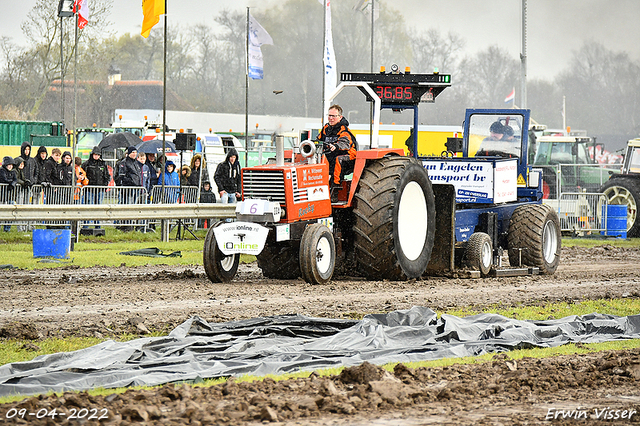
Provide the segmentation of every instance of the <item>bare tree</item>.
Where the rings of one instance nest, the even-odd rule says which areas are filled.
[[[24,81],[35,99],[31,108],[31,114],[36,115],[43,99],[47,92],[52,81],[60,78],[60,22],[57,16],[57,4],[47,0],[37,0],[36,4],[28,14],[27,19],[21,26],[23,32],[30,42],[29,54],[31,58],[31,68],[33,72],[28,81]],[[83,30],[79,30],[78,42],[90,39],[91,32],[97,33],[99,27],[103,25],[103,17],[110,11],[111,0],[94,0],[91,5],[92,11],[89,24]],[[75,40],[73,36],[75,24],[74,19],[63,19],[63,44],[72,48],[63,51],[63,67],[67,71],[72,60],[74,52]]]
[[[505,96],[515,87],[519,86],[519,64],[517,59],[512,57],[503,49],[494,45],[485,50],[478,53],[476,57],[461,61],[460,87],[467,93],[468,107],[502,107]]]
[[[590,42],[584,44],[580,50],[574,53],[570,68],[557,79],[561,93],[566,97],[567,109],[567,119],[576,127],[588,129],[592,133],[626,134],[630,137],[637,136],[640,131],[640,65],[630,60],[627,53],[608,50],[600,43]]]

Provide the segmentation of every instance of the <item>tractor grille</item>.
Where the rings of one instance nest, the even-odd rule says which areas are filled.
[[[243,198],[264,199],[284,204],[285,202],[285,190],[284,179],[282,170],[243,170]]]
[[[301,190],[298,186],[297,171],[295,168],[291,170],[292,175],[292,179],[293,199],[294,203],[298,203],[303,202],[308,200],[307,197],[308,191],[306,188]]]

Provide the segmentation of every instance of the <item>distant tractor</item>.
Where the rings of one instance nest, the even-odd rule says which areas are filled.
[[[640,237],[640,222],[638,219],[638,207],[640,204],[640,138],[636,138],[628,141],[621,172],[612,174],[607,182],[601,187],[599,192],[602,192],[608,200],[608,204],[623,205],[627,205],[627,237]]]
[[[543,170],[543,198],[555,199],[559,197],[561,188],[568,192],[576,192],[580,191],[597,192],[603,182],[606,172],[589,154],[589,147],[594,148],[595,143],[594,139],[584,136],[540,136],[535,141],[535,150],[533,148],[531,165]]]
[[[408,158],[402,149],[376,148],[380,109],[414,109],[414,125],[420,100],[433,101],[450,83],[450,75],[398,73],[392,69],[392,73],[368,74],[345,73],[332,99],[345,87],[358,87],[375,106],[371,149],[357,152],[352,177],[344,180],[335,204],[330,200],[328,165],[323,161],[322,145],[307,140],[301,144],[299,153],[285,152],[282,138],[276,138],[276,160],[269,164],[245,168],[242,172],[242,201],[237,204],[235,222],[219,222],[207,232],[203,253],[205,271],[212,282],[229,282],[236,276],[240,253],[256,255],[258,265],[265,277],[277,279],[302,278],[309,283],[322,284],[329,282],[337,271],[374,280],[406,280],[433,274],[449,273],[460,267],[477,271],[478,275],[553,274],[559,264],[560,241],[559,221],[554,210],[541,203],[540,176],[526,165],[529,110],[467,110],[464,139],[452,141],[446,156],[435,158]],[[484,157],[474,155],[496,119],[518,129],[512,147],[517,156],[504,156],[498,151]],[[501,268],[502,249],[508,249],[510,268]]]

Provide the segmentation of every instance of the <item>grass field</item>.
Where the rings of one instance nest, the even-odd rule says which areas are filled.
[[[17,268],[26,269],[33,269],[73,265],[81,267],[104,266],[111,266],[174,265],[202,265],[202,251],[206,230],[199,230],[194,233],[198,240],[193,237],[190,233],[186,232],[183,239],[177,241],[175,229],[171,234],[168,243],[161,242],[159,233],[124,232],[109,227],[105,227],[106,235],[101,237],[85,236],[80,236],[79,242],[75,243],[69,259],[49,259],[33,258],[33,252],[31,232],[19,232],[13,226],[10,232],[0,232],[0,243],[2,247],[0,254],[0,265],[10,265]],[[605,244],[609,244],[617,247],[636,247],[640,245],[640,239],[571,239],[563,238],[563,246],[576,246],[591,247]],[[146,257],[122,255],[121,252],[131,251],[144,248],[157,248],[166,254],[177,251],[181,252],[181,257]],[[253,256],[242,256],[241,262],[250,262],[254,260]]]

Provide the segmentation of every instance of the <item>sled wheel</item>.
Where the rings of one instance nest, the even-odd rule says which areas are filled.
[[[561,237],[559,221],[557,214],[550,206],[543,204],[531,204],[517,207],[511,216],[508,234],[508,250],[510,265],[515,266],[519,265],[519,259],[523,265],[538,267],[541,273],[550,275],[554,273],[559,263],[561,246]]]
[[[410,157],[388,156],[371,162],[363,170],[355,197],[354,218],[354,245],[359,269],[369,279],[405,280],[411,278],[419,278],[426,270],[433,248],[435,232],[435,202],[433,190],[427,173],[419,161]]]
[[[491,269],[493,258],[493,250],[491,237],[487,234],[482,232],[476,232],[471,235],[467,241],[464,254],[465,258],[465,265],[472,270],[479,270],[482,276],[487,276]]]
[[[640,237],[640,221],[638,221],[638,205],[640,202],[640,185],[638,181],[632,178],[621,178],[610,180],[604,184],[600,190],[607,199],[608,204],[619,205],[627,205],[627,236],[630,238]]]
[[[223,222],[219,222],[209,229],[204,242],[203,255],[203,263],[206,274],[210,280],[215,283],[230,282],[235,276],[238,269],[240,254],[225,255],[221,252],[217,244],[214,232],[214,228],[220,225]]]
[[[300,269],[304,280],[309,283],[314,284],[325,284],[330,281],[334,272],[336,257],[335,243],[331,232],[328,227],[319,223],[315,223],[307,226],[301,238],[300,251]]]
[[[264,277],[272,279],[294,279],[300,277],[300,270],[298,258],[298,247],[291,242],[284,242],[280,243],[267,243],[264,247],[262,251],[257,257],[257,262],[259,267],[262,271]]]

